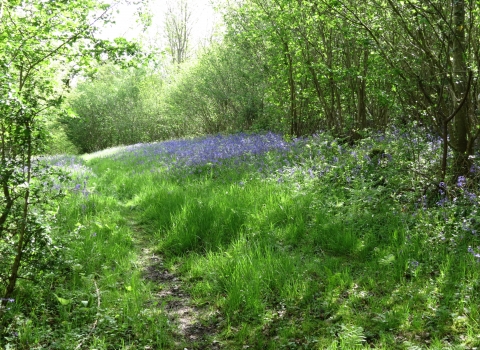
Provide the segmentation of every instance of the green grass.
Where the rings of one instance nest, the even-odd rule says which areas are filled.
[[[6,341],[17,349],[40,348],[47,343],[49,349],[74,348],[83,341],[86,349],[149,349],[206,348],[214,339],[225,349],[471,349],[480,346],[480,266],[466,248],[478,243],[477,237],[463,235],[458,228],[461,220],[453,214],[447,223],[440,209],[416,210],[395,189],[398,184],[409,181],[400,169],[381,169],[349,183],[338,177],[277,179],[259,176],[252,171],[223,168],[219,173],[191,174],[181,179],[163,171],[150,171],[150,164],[141,165],[133,158],[122,161],[111,157],[122,150],[84,157],[92,173],[88,183],[89,196],[73,192],[60,206],[58,217],[61,227],[56,234],[63,235],[65,270],[44,278],[48,291],[27,283],[19,286],[18,299],[33,301],[15,304],[13,330],[20,335]],[[156,285],[141,278],[141,247],[151,247],[163,258],[166,266],[176,273],[191,299],[200,308],[212,310],[200,321],[215,329],[200,342],[181,343],[163,305],[153,296]],[[375,187],[382,170],[395,183]]]

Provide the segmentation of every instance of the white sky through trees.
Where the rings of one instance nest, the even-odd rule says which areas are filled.
[[[100,37],[106,39],[113,39],[117,37],[123,37],[129,40],[139,39],[150,44],[159,47],[164,47],[167,45],[164,33],[164,25],[165,15],[169,1],[176,1],[174,0],[149,0],[140,5],[120,3],[115,6],[114,15],[115,24],[110,24],[102,28]],[[211,37],[216,23],[218,23],[218,15],[215,14],[212,6],[209,0],[191,0],[189,3],[192,13],[192,25],[193,27],[191,39],[192,42],[190,48],[194,49],[204,40]],[[149,28],[143,33],[143,26],[140,20],[139,11],[143,6],[151,16],[152,22]]]

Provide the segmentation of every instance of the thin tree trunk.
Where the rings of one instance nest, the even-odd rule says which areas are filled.
[[[367,127],[367,122],[366,118],[367,114],[366,105],[366,85],[367,69],[368,59],[369,53],[367,48],[365,48],[363,58],[363,67],[362,76],[358,79],[357,86],[357,117],[358,122],[357,126],[361,131]]]
[[[467,71],[465,59],[465,4],[464,0],[452,0],[453,8],[453,28],[454,36],[452,57],[453,55],[453,63],[454,91],[457,102],[464,97],[468,90],[467,81]],[[454,163],[454,176],[466,175],[469,169],[468,138],[469,129],[468,120],[468,103],[464,103],[454,118],[454,126],[456,153]]]
[[[285,56],[288,68],[288,82],[290,94],[290,123],[291,121],[290,130],[290,134],[293,136],[299,136],[298,118],[297,111],[296,90],[293,72],[293,60],[291,55],[289,49],[288,43],[284,42]]]
[[[26,186],[24,197],[22,219],[19,230],[17,247],[16,248],[16,255],[11,269],[7,287],[4,296],[4,300],[10,299],[14,292],[23,255],[24,248],[27,240],[27,226],[29,209],[30,191],[31,176],[32,158],[32,140],[31,129],[29,123],[26,123],[27,145],[27,162],[26,166],[27,172]]]

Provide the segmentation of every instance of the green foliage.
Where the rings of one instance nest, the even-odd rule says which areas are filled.
[[[138,347],[176,348],[179,343],[184,347],[209,348],[214,340],[226,348],[244,347],[273,349],[308,348],[329,349],[474,347],[478,344],[479,286],[478,198],[470,180],[462,179],[457,184],[437,186],[427,175],[437,168],[433,161],[441,150],[441,141],[407,127],[403,130],[393,129],[384,134],[367,134],[353,147],[328,135],[291,140],[289,148],[226,159],[222,165],[183,164],[179,153],[167,165],[159,153],[171,154],[174,146],[198,161],[198,154],[186,152],[185,144],[178,141],[109,149],[83,158],[52,158],[51,162],[68,170],[70,179],[63,187],[71,193],[55,214],[61,225],[53,228],[51,234],[58,247],[55,269],[42,273],[42,284],[22,283],[13,303],[7,301],[9,322],[3,343],[62,349],[73,343],[100,349]],[[174,316],[169,308],[182,301],[169,294],[169,282],[182,290],[182,298],[188,297],[202,316],[196,327],[201,330],[195,340],[176,334]],[[146,282],[140,273],[144,259],[157,256],[163,263],[155,266],[155,285]],[[139,247],[150,253],[142,257]],[[206,144],[204,138],[190,141]]]
[[[77,86],[69,100],[74,116],[62,119],[68,138],[83,152],[89,152],[117,145],[137,143],[196,135],[244,130],[254,130],[279,129],[277,121],[271,118],[272,108],[264,105],[264,90],[263,86],[264,72],[256,66],[250,64],[240,51],[221,45],[214,45],[206,50],[197,61],[183,64],[168,75],[167,79],[161,77],[161,74],[141,69],[120,69],[110,65],[101,66],[91,75]]]
[[[168,137],[168,126],[162,124],[159,117],[159,111],[155,107],[155,100],[159,95],[154,93],[161,88],[161,81],[156,76],[141,69],[121,69],[112,65],[104,65],[98,69],[92,79],[80,83],[67,101],[74,112],[71,116],[64,117],[61,121],[65,127],[65,131],[70,141],[83,153],[95,151],[118,145],[151,141]]]
[[[27,0],[18,2],[4,1],[0,3],[0,217],[0,253],[2,257],[0,264],[0,338],[9,340],[9,327],[21,327],[21,334],[13,344],[25,349],[39,335],[30,330],[31,322],[26,315],[33,304],[29,304],[27,295],[52,286],[53,277],[64,274],[69,265],[62,255],[61,240],[52,233],[59,210],[60,199],[65,193],[65,184],[69,176],[55,166],[48,165],[39,154],[48,151],[49,128],[54,125],[59,116],[65,113],[62,109],[63,91],[58,81],[72,70],[78,69],[95,41],[92,36],[94,29],[93,24],[107,20],[109,6],[93,1],[40,2]],[[60,296],[56,299],[66,308],[70,305],[69,299]],[[16,291],[20,278],[23,282],[20,288],[25,294]],[[64,138],[57,134],[57,139],[68,145]],[[124,46],[126,42],[119,41],[117,47]],[[15,303],[14,307],[7,307],[9,303]]]
[[[49,236],[54,244],[40,250],[50,258],[48,266],[37,266],[36,273],[25,277],[35,278],[35,283],[21,283],[17,288],[13,302],[9,304],[4,316],[9,322],[3,330],[0,346],[15,347],[19,349],[37,347],[55,349],[94,347],[103,349],[122,348],[127,346],[164,348],[169,346],[167,320],[160,306],[150,304],[151,287],[145,283],[139,270],[131,268],[137,263],[133,236],[128,218],[129,213],[113,196],[97,194],[89,185],[96,176],[79,157],[50,157],[47,161],[69,173],[69,179],[60,186],[69,193],[55,213],[57,224],[50,229]],[[30,261],[25,260],[25,267],[32,266]],[[37,257],[36,263],[43,262]]]
[[[356,1],[330,2],[271,0],[251,0],[230,3],[223,10],[226,31],[223,41],[209,50],[191,67],[184,66],[166,90],[166,104],[164,113],[179,125],[178,136],[183,135],[252,129],[274,130],[295,136],[306,135],[322,130],[328,130],[337,136],[353,134],[366,129],[385,130],[388,126],[416,122],[428,127],[429,131],[442,136],[447,151],[439,156],[446,160],[448,151],[456,155],[450,163],[454,176],[467,175],[477,137],[478,83],[476,76],[478,41],[478,9],[476,3],[469,6],[457,1],[434,1],[435,12],[419,6],[414,2],[406,4],[388,1],[379,5]],[[445,180],[447,165],[444,160],[440,177]]]
[[[49,115],[57,113],[61,99],[55,88],[52,62],[54,57],[69,58],[71,44],[84,35],[86,15],[93,9],[94,4],[82,1],[75,4],[67,3],[45,6],[36,2],[25,1],[18,4],[1,2],[0,23],[0,95],[0,185],[2,189],[0,196],[1,209],[0,220],[0,250],[2,254],[2,261],[0,269],[0,290],[5,299],[11,299],[18,277],[31,278],[41,271],[54,259],[55,253],[49,236],[50,224],[55,213],[52,201],[60,193],[53,188],[53,175],[60,181],[64,178],[55,170],[48,169],[35,155],[43,151],[46,137],[45,122]],[[5,302],[1,303],[0,316],[3,316]],[[3,326],[7,319],[2,319]]]
[[[436,167],[430,162],[440,151],[438,141],[426,142],[425,133],[416,133],[411,129],[399,131],[394,129],[385,135],[366,137],[353,149],[328,136],[306,139],[295,151],[281,156],[288,160],[281,170],[264,176],[251,167],[241,171],[232,164],[211,172],[193,171],[183,179],[159,170],[151,171],[152,163],[141,159],[142,152],[121,155],[122,149],[112,150],[115,159],[103,159],[102,153],[91,164],[103,176],[96,181],[96,188],[127,202],[143,229],[150,234],[158,249],[188,284],[190,294],[201,305],[207,304],[219,313],[219,319],[207,319],[203,322],[215,322],[222,332],[216,336],[226,347],[307,348],[393,348],[403,346],[403,340],[413,346],[422,346],[426,341],[434,346],[447,336],[449,345],[474,344],[479,340],[465,330],[476,326],[459,303],[468,294],[469,315],[478,314],[477,299],[471,291],[476,290],[478,271],[474,256],[479,238],[471,233],[474,211],[469,211],[470,196],[459,188],[452,188],[447,206],[436,204],[441,197],[423,174]],[[265,168],[267,162],[278,163],[276,154],[271,152],[251,161]]]
[[[432,1],[432,11],[412,2],[368,3],[348,0],[328,2],[272,0],[248,0],[226,9],[227,32],[223,42],[213,45],[195,62],[182,65],[169,77],[134,67],[138,46],[119,39],[113,43],[79,40],[93,34],[86,21],[96,2],[2,2],[0,14],[0,225],[1,347],[63,349],[71,346],[97,348],[181,348],[166,308],[154,296],[167,282],[160,279],[154,288],[141,276],[136,251],[140,238],[152,243],[198,307],[207,305],[212,312],[201,321],[216,330],[182,347],[209,348],[213,339],[226,348],[321,349],[479,347],[479,228],[478,169],[472,156],[477,133],[478,85],[478,63],[478,4],[455,1]],[[167,164],[159,154],[150,154],[160,144],[111,149],[88,157],[90,169],[76,159],[54,159],[54,167],[34,156],[46,151],[47,130],[59,115],[69,140],[83,153],[112,146],[210,133],[268,129],[283,132],[291,147],[239,156],[216,163],[189,163],[176,154]],[[85,64],[107,57],[124,69],[107,64],[91,70],[70,97],[71,116],[60,110],[63,95],[53,77],[58,65]],[[323,128],[343,137],[339,140],[327,134],[297,139]],[[69,145],[60,131],[55,134],[59,150]],[[452,165],[453,181],[446,181],[446,161]],[[381,134],[369,133],[368,128],[385,131]],[[213,151],[221,155],[228,147]]]
[[[265,74],[258,65],[251,63],[240,50],[228,45],[213,45],[202,53],[198,61],[184,66],[175,76],[174,81],[165,88],[164,97],[165,103],[163,113],[176,127],[177,131],[175,136],[188,135],[209,134],[221,132],[234,132],[242,130],[277,130],[277,124],[274,117],[264,105],[264,86]]]

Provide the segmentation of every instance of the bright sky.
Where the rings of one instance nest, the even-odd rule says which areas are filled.
[[[118,37],[123,37],[129,40],[141,38],[149,43],[158,47],[165,46],[164,21],[168,1],[175,1],[173,0],[149,0],[147,5],[152,15],[152,24],[148,29],[146,33],[142,33],[142,25],[138,22],[137,6],[122,4],[117,6],[115,12],[115,18],[116,24],[104,28],[101,37],[107,39],[112,39]],[[210,36],[216,23],[218,22],[218,15],[216,15],[209,0],[190,0],[189,4],[191,7],[192,15],[191,19],[193,28],[191,36],[193,46],[195,46],[205,38]]]

